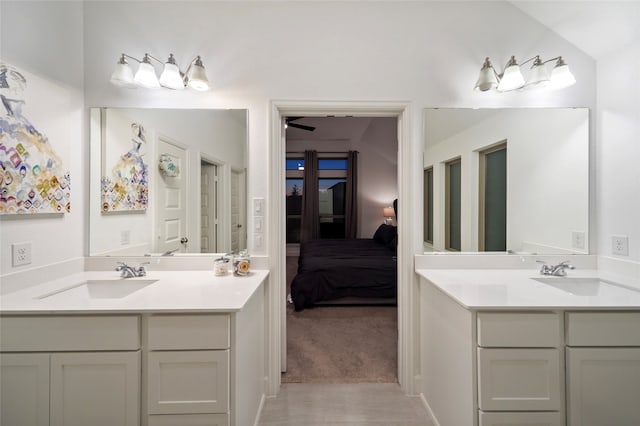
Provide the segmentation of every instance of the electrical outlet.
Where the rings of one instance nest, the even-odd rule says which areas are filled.
[[[579,231],[572,231],[572,248],[579,249],[585,249],[585,232]]]
[[[130,244],[130,230],[121,230],[121,245],[126,245]]]
[[[628,248],[628,236],[612,236],[612,252],[614,255],[627,256],[629,255]]]
[[[25,242],[19,243],[12,244],[12,266],[19,266],[31,264],[31,242]]]

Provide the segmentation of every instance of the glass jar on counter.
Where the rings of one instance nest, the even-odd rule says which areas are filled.
[[[239,276],[244,276],[249,275],[250,269],[250,259],[246,251],[242,251],[239,255],[233,258],[233,269],[234,275]]]

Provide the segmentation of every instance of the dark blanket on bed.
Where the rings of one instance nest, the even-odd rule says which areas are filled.
[[[395,250],[372,239],[362,239],[342,240],[317,240],[302,244],[298,264],[298,272],[291,284],[291,294],[296,311],[313,306],[317,302],[331,300],[344,297],[378,298],[396,298],[397,271],[395,256]]]

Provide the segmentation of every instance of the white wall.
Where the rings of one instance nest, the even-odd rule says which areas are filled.
[[[230,107],[249,108],[249,197],[268,198],[269,166],[269,100],[407,100],[414,105],[413,137],[419,138],[421,130],[420,109],[431,106],[595,106],[595,68],[593,60],[508,3],[456,2],[232,2],[155,2],[151,13],[148,2],[88,2],[85,6],[86,101],[89,105],[134,106]],[[578,77],[578,84],[564,91],[541,95],[529,93],[494,94],[472,92],[482,60],[489,54],[498,65],[512,54],[531,56],[538,53],[550,57],[562,53]],[[200,53],[214,88],[208,93],[128,91],[111,86],[107,80],[120,52],[139,56],[148,51],[158,57],[174,53],[180,63]]]
[[[596,227],[598,239],[597,250],[598,254],[612,257],[611,235],[629,236],[629,256],[612,256],[620,259],[640,262],[640,62],[640,43],[634,45],[620,47],[598,60],[598,92],[596,162],[595,190],[596,212]]]
[[[385,100],[408,101],[412,104],[411,138],[421,139],[423,107],[541,106],[576,106],[595,107],[595,65],[592,59],[507,2],[193,2],[133,2],[39,3],[2,1],[2,55],[19,66],[31,67],[56,80],[67,70],[72,70],[67,79],[81,88],[83,70],[85,78],[85,106],[200,108],[249,108],[249,197],[265,197],[269,202],[269,101],[274,100]],[[51,238],[41,220],[2,222],[3,272],[10,261],[6,249],[8,242],[30,238],[38,249],[34,256],[34,266],[84,254],[87,238],[86,213],[88,202],[83,185],[89,175],[84,166],[88,159],[79,102],[75,118],[78,134],[71,140],[73,156],[74,209],[82,209],[51,223],[64,224],[57,233],[66,240],[61,250],[50,250],[59,238]],[[497,66],[512,54],[525,58],[538,53],[545,57],[563,54],[579,82],[567,90],[542,95],[531,93],[476,93],[472,89],[484,56],[491,56]],[[162,58],[173,52],[181,65],[196,55],[201,54],[213,87],[210,92],[126,90],[112,86],[108,79],[121,52],[141,57],[146,51]],[[421,223],[415,223],[417,238],[421,238]],[[68,218],[76,218],[72,227]]]
[[[24,215],[1,216],[0,221],[0,275],[44,265],[80,258],[86,254],[87,218],[88,211],[86,198],[88,145],[84,141],[84,124],[83,75],[83,5],[78,2],[55,3],[46,1],[20,2],[8,2],[3,0],[0,4],[0,60],[17,67],[56,86],[58,91],[67,92],[68,100],[66,112],[69,153],[61,159],[70,172],[71,180],[71,212],[66,214]],[[15,268],[11,266],[11,243],[32,242],[32,264]],[[47,129],[39,129],[45,133]]]

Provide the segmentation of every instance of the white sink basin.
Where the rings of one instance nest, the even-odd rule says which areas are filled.
[[[77,295],[83,295],[90,298],[99,299],[114,299],[123,298],[157,281],[148,279],[144,280],[132,279],[107,279],[105,280],[87,280],[37,297],[37,299],[44,299],[62,295],[66,296]]]
[[[598,278],[582,277],[542,277],[538,278],[531,278],[534,280],[561,290],[574,295],[587,296],[596,296],[605,288],[613,287],[615,289],[628,290],[636,292],[640,292],[640,290]]]

